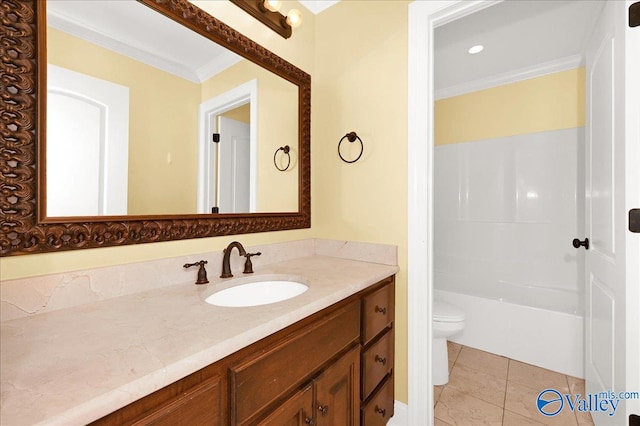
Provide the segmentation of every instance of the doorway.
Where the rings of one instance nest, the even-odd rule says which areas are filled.
[[[244,213],[255,212],[257,207],[258,105],[258,80],[253,79],[200,104],[199,123],[198,186],[197,209],[198,213]]]
[[[458,1],[438,1],[434,2],[414,2],[409,7],[409,89],[408,200],[408,298],[409,320],[409,424],[430,424],[433,420],[433,392],[430,379],[431,363],[431,304],[433,292],[433,108],[434,97],[433,69],[433,39],[435,27],[479,11],[499,2],[487,1],[462,2]],[[626,349],[618,362],[629,378],[625,387],[636,389],[640,383],[638,368],[628,361],[638,357],[638,289],[628,283],[637,283],[640,278],[640,242],[637,235],[626,232],[623,238],[626,249],[626,269],[622,274],[627,283],[626,293],[619,302],[627,307],[627,316],[624,331],[620,338],[627,340]],[[640,185],[637,170],[629,166],[640,159],[640,148],[637,143],[640,131],[627,124],[626,131],[626,149],[623,164],[627,164],[624,210],[640,203]],[[630,53],[640,48],[637,32],[633,35],[627,27],[622,30],[627,42],[626,82],[637,89],[637,83],[631,82],[630,76],[638,73],[640,65],[637,55],[632,59]],[[633,100],[627,97],[626,114],[638,114],[640,103],[637,95]],[[619,210],[615,226],[623,228],[625,224]],[[618,9],[618,19],[622,18],[625,5],[620,3]],[[626,406],[629,413],[639,406],[630,403]]]

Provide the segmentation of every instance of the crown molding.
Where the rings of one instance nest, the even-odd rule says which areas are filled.
[[[500,74],[486,78],[472,81],[436,90],[435,93],[435,100],[447,98],[487,89],[499,86],[546,75],[571,69],[584,65],[584,57],[580,54],[570,56],[524,68]]]
[[[205,81],[242,60],[242,58],[228,51],[195,70],[145,50],[134,47],[125,39],[119,39],[84,23],[79,23],[60,13],[49,11],[47,18],[47,22],[51,27],[72,35],[86,41],[97,45],[174,75],[192,82],[200,84]]]
[[[314,14],[317,14],[321,12],[338,3],[341,0],[298,0],[302,5]]]

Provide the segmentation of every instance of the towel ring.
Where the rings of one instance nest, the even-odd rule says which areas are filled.
[[[353,131],[348,133],[340,139],[338,146],[338,153],[343,162],[350,163],[354,163],[360,159],[363,153],[364,147],[363,148],[363,143],[359,136],[354,132]],[[355,142],[357,140],[360,142],[361,148],[359,155],[353,160],[346,160],[341,154],[340,148],[342,141],[346,138],[351,143]]]
[[[274,154],[274,164],[276,168],[280,171],[284,171],[288,170],[289,167],[291,162],[290,153],[290,149],[289,145],[285,145],[284,147],[281,147],[276,150]],[[285,155],[286,153],[288,160],[288,162],[286,167],[282,168],[278,166],[276,159],[277,154],[281,149]]]

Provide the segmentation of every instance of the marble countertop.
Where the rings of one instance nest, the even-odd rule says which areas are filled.
[[[302,279],[309,284],[309,290],[295,298],[268,305],[239,308],[216,307],[203,302],[205,297],[215,291],[240,283],[243,275],[236,273],[236,278],[224,280],[210,278],[211,283],[197,286],[193,281],[3,322],[1,326],[0,361],[2,405],[0,411],[0,425],[40,424],[86,424],[141,398],[248,345],[331,305],[397,272],[396,266],[314,255],[270,264],[255,273],[250,279],[268,278],[273,274],[292,279]]]

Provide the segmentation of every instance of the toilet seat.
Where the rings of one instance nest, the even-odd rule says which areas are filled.
[[[444,302],[438,301],[433,301],[433,321],[444,322],[459,322],[465,320],[465,312],[458,308],[454,306]]]

